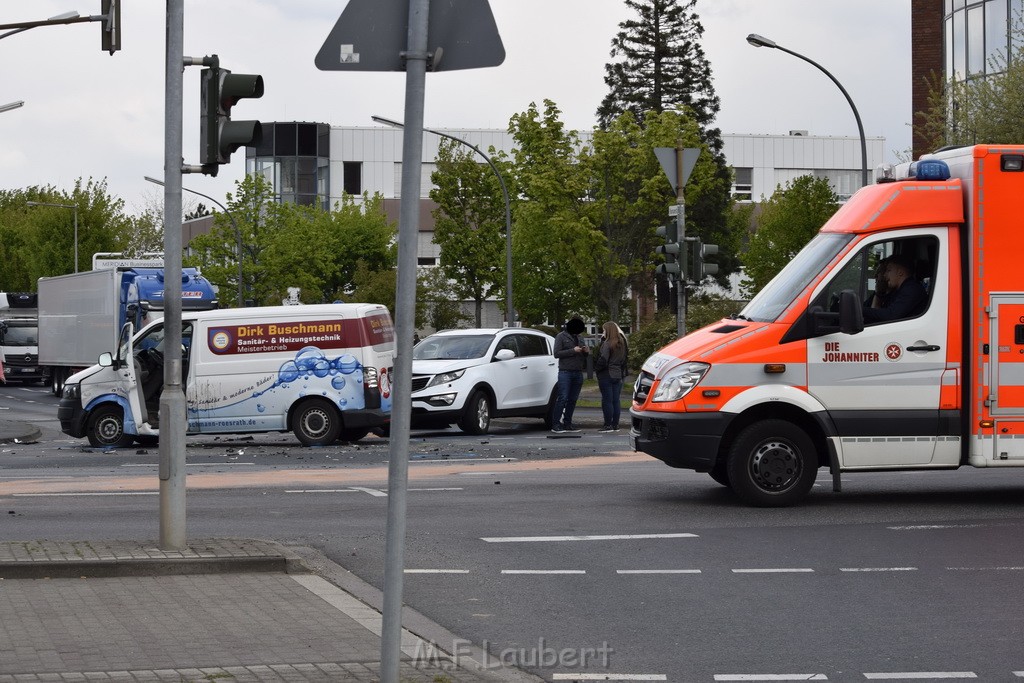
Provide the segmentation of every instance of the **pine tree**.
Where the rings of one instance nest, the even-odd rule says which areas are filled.
[[[637,121],[643,121],[646,113],[685,108],[703,130],[718,138],[721,132],[710,129],[721,104],[713,89],[711,71],[700,42],[704,30],[694,9],[697,0],[624,0],[626,5],[636,11],[638,17],[620,23],[620,31],[612,41],[611,58],[622,58],[607,64],[605,80],[610,90],[597,111],[599,124],[603,129],[613,119],[626,111],[631,111]],[[711,147],[717,152],[721,145],[720,141]]]

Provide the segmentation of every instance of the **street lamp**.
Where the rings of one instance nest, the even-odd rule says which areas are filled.
[[[423,127],[424,131],[458,142],[470,148],[483,157],[497,177],[503,196],[505,210],[506,246],[506,320],[509,327],[514,326],[516,320],[513,302],[512,251],[511,221],[509,196],[505,183],[501,174],[491,158],[476,146],[461,138],[436,130]],[[395,128],[404,128],[404,123],[374,115],[370,117],[374,121]]]
[[[868,186],[866,140],[860,116],[852,99],[840,82],[828,71],[819,64],[803,55],[781,46],[769,39],[759,35],[751,33],[746,38],[747,42],[756,47],[764,47],[781,50],[807,62],[816,67],[832,80],[841,91],[853,111],[859,131],[862,160],[862,186]]]
[[[32,206],[44,206],[71,209],[73,210],[74,220],[74,272],[78,273],[78,207],[74,204],[66,204],[42,202],[31,201],[27,201],[26,204]]]
[[[238,263],[238,280],[237,303],[238,307],[244,307],[243,274],[243,266],[242,262],[243,254],[243,247],[241,233],[236,220],[232,213],[219,201],[203,193],[184,187],[180,189],[205,198],[212,202],[222,209],[231,221],[236,237],[236,247],[238,254],[237,265]],[[162,186],[164,186],[164,182],[149,176],[143,176],[146,181]]]
[[[16,101],[6,104],[0,105],[0,112],[4,112],[18,108],[24,106],[24,101]]]
[[[24,26],[19,26],[0,35],[0,39],[43,25],[51,25],[65,23],[77,23],[80,21],[90,21],[91,18],[82,19],[77,11],[72,10],[52,17],[44,21],[32,22],[25,22],[30,25]]]

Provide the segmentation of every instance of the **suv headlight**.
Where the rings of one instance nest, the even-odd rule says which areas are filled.
[[[460,370],[443,373],[436,375],[428,382],[427,387],[450,383],[455,381],[462,377],[465,372],[465,368]]]
[[[77,400],[80,398],[80,385],[76,383],[77,384],[65,384],[62,391],[62,399]]]
[[[710,368],[709,364],[697,362],[688,362],[680,365],[667,372],[660,380],[657,388],[652,399],[655,402],[671,402],[679,400],[691,391],[701,380]]]

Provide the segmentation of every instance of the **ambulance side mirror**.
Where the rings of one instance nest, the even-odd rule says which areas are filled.
[[[862,304],[857,294],[853,290],[847,289],[840,292],[839,309],[839,330],[841,333],[853,335],[860,333],[864,328],[863,313]]]

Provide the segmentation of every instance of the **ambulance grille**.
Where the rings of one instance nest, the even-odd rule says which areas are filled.
[[[654,376],[646,371],[642,371],[639,375],[634,385],[634,389],[633,400],[639,403],[643,403],[646,399],[653,385]]]

